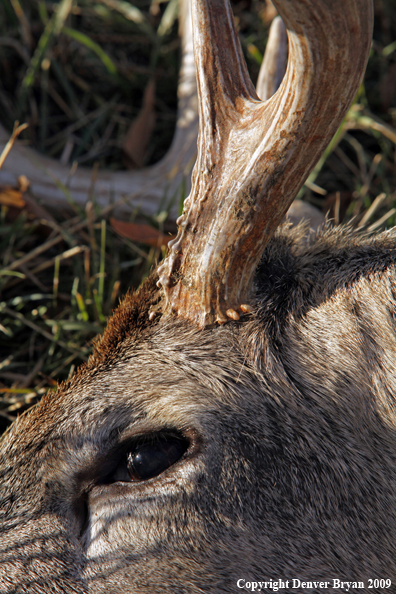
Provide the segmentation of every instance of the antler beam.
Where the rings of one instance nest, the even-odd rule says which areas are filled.
[[[178,220],[178,235],[170,245],[170,251],[159,271],[159,284],[164,290],[164,312],[175,312],[201,326],[239,318],[239,313],[248,310],[253,276],[264,248],[311,170],[336,131],[353,100],[363,76],[369,52],[372,29],[372,0],[355,0],[345,4],[343,0],[273,0],[288,30],[289,56],[286,74],[277,93],[266,102],[259,100],[250,81],[240,47],[230,6],[227,0],[197,0],[193,6],[193,32],[199,96],[200,129],[197,160],[193,174],[191,195],[186,199],[182,216]]]

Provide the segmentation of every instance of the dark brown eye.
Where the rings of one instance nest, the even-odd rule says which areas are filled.
[[[127,451],[115,472],[108,476],[105,482],[109,483],[118,482],[144,481],[158,476],[178,461],[188,449],[189,445],[189,441],[180,435],[162,433],[140,438],[129,446]]]
[[[150,443],[146,443],[139,446],[132,452],[127,455],[127,469],[130,476],[131,480],[147,480],[159,475],[181,458],[187,448],[186,441],[175,437],[164,437]]]

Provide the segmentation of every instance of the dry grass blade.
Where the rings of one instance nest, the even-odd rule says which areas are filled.
[[[361,228],[365,226],[374,215],[377,210],[381,205],[384,201],[386,197],[386,193],[380,193],[374,200],[362,218],[358,225],[358,228]],[[388,216],[385,220],[387,220]]]
[[[366,110],[361,110],[355,109],[351,111],[351,120],[349,124],[349,129],[359,128],[366,130],[371,130],[378,131],[395,144],[396,144],[396,129],[382,121],[381,119]]]
[[[9,140],[5,146],[0,156],[0,170],[4,163],[4,162],[11,150],[18,135],[29,126],[25,123],[20,125],[17,120],[14,125],[13,131]]]
[[[396,212],[396,208],[392,208],[387,212],[379,219],[369,227],[368,228],[368,232],[372,232],[376,230],[386,223]]]

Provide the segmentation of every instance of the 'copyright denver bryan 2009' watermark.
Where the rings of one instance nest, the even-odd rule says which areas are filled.
[[[305,581],[298,579],[284,580],[280,579],[276,580],[256,581],[250,581],[240,578],[237,582],[237,587],[241,589],[245,589],[252,592],[259,592],[263,590],[271,590],[275,591],[284,590],[291,591],[296,590],[300,591],[306,589],[306,590],[321,589],[339,589],[347,592],[358,589],[373,589],[377,591],[380,589],[386,589],[391,587],[392,583],[391,579],[369,579],[365,581],[344,581],[339,579],[335,579],[324,581]]]

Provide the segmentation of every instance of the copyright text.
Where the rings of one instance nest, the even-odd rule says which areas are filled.
[[[289,591],[296,590],[331,589],[338,589],[347,592],[359,589],[387,589],[391,587],[392,583],[390,579],[369,579],[365,581],[346,581],[335,579],[324,581],[305,581],[298,579],[285,580],[281,579],[276,580],[256,581],[250,581],[243,579],[237,580],[237,588],[244,589],[253,592],[259,592],[263,590],[273,590],[274,592],[282,590],[287,590]]]

